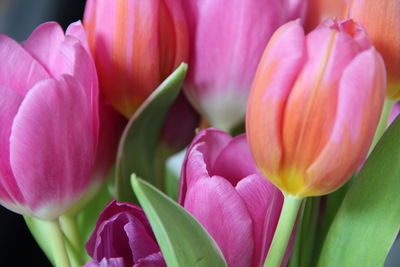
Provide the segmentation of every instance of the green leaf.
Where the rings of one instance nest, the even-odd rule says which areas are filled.
[[[155,185],[163,181],[156,181],[156,176],[154,170],[154,163],[155,153],[161,128],[163,124],[166,113],[173,102],[178,95],[187,70],[187,65],[183,63],[158,87],[140,107],[135,113],[127,125],[121,138],[117,155],[116,170],[116,195],[118,200],[123,201],[135,201],[130,185],[130,174],[135,173],[147,181]]]
[[[383,266],[386,257],[400,229],[400,116],[385,133],[371,154],[360,173],[354,179],[332,223],[322,249],[318,267],[324,267],[336,266],[347,267],[360,266],[367,267]]]
[[[165,260],[168,266],[180,267],[195,266],[214,267],[227,266],[223,256],[219,248],[214,241],[196,219],[191,215],[182,207],[145,181],[138,179],[132,174],[132,187],[149,220],[156,237],[159,244]]]

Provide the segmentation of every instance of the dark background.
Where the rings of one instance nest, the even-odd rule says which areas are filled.
[[[60,23],[64,29],[72,22],[82,19],[85,2],[84,0],[0,0],[0,32],[6,34],[20,42],[24,41],[37,26],[46,21],[56,21]],[[31,266],[46,267],[51,265],[34,240],[26,226],[22,216],[14,213],[0,206],[0,255],[1,261],[0,266],[7,267]]]

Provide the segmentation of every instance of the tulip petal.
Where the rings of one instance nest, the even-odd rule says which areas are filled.
[[[184,204],[185,209],[189,211],[201,223],[216,242],[222,251],[229,266],[242,267],[251,266],[253,253],[253,241],[252,222],[246,206],[232,185],[221,177],[215,176],[213,177],[199,180],[193,185],[188,190]],[[214,217],[218,215],[218,220]]]
[[[35,213],[38,218],[51,219],[60,215],[87,187],[89,180],[97,143],[93,140],[92,113],[82,86],[70,76],[65,75],[59,80],[46,80],[39,83],[29,91],[21,105],[13,123],[10,140],[10,163],[17,182],[26,200],[27,204]]]
[[[340,28],[344,23],[339,24],[333,21],[331,27],[321,27],[307,35],[307,62],[298,77],[287,101],[283,123],[283,143],[286,168],[291,168],[295,171],[303,172],[315,159],[326,144],[332,131],[337,105],[337,90],[343,71],[356,55],[360,49],[359,45],[346,33],[333,28],[335,27]],[[294,188],[287,188],[288,192],[294,193],[298,189]],[[294,177],[287,177],[286,184],[295,183],[288,180]],[[301,177],[297,184],[302,185]]]
[[[307,171],[310,179],[310,186],[304,190],[312,191],[316,187],[314,195],[329,193],[332,188],[335,189],[345,182],[351,175],[355,173],[364,160],[372,141],[379,118],[385,93],[385,88],[386,80],[384,62],[376,50],[372,48],[359,54],[344,71],[343,76],[340,83],[337,112],[332,133],[327,145],[323,150],[319,156]],[[335,165],[330,163],[335,161]]]
[[[9,157],[10,153],[10,144],[9,140],[11,132],[11,129],[14,118],[23,99],[19,93],[6,87],[0,86],[0,152],[1,150],[0,157],[0,199],[1,204],[9,202],[15,204],[24,202],[23,197],[15,181],[13,172],[10,165],[10,161]]]
[[[108,258],[104,258],[99,262],[92,260],[88,262],[84,265],[81,267],[123,267],[125,266],[123,258],[112,258],[106,259]]]
[[[188,20],[191,37],[191,51],[190,66],[184,89],[189,100],[200,113],[204,115],[212,125],[228,131],[243,120],[245,114],[248,95],[257,65],[266,44],[273,33],[287,19],[283,15],[281,1],[272,1],[210,0],[208,1],[182,1],[188,16]]]
[[[68,26],[68,27],[65,34],[66,35],[72,36],[79,40],[81,44],[86,50],[90,55],[90,50],[88,42],[87,34],[84,29],[82,24],[81,21],[76,21]]]
[[[0,69],[0,85],[13,89],[23,96],[29,90],[38,82],[51,77],[44,67],[40,64],[26,51],[17,42],[6,36],[0,34],[0,61],[2,65]]]
[[[265,178],[262,175],[254,174],[243,179],[237,184],[236,189],[245,204],[253,222],[254,253],[252,266],[262,266],[264,262],[275,232],[283,202],[283,195],[276,187]]]
[[[60,47],[65,38],[63,30],[59,24],[55,22],[48,22],[42,24],[35,29],[30,36],[22,45],[33,57],[45,67],[48,72],[52,74],[53,77],[58,77],[62,72],[58,71],[60,67],[59,57]]]
[[[231,136],[219,130],[211,128],[199,132],[193,140],[192,143],[188,149],[188,154],[187,152],[182,166],[182,170],[179,194],[179,203],[181,203],[185,197],[186,191],[189,186],[193,184],[199,179],[203,177],[210,177],[209,170],[212,169],[221,151],[232,138]]]
[[[159,253],[154,253],[149,255],[144,258],[140,259],[133,267],[166,267],[166,264],[162,255],[161,252],[157,252]]]
[[[280,166],[282,158],[282,124],[285,105],[292,86],[305,61],[305,38],[303,29],[299,21],[295,21],[286,24],[277,30],[271,39],[264,53],[257,71],[248,103],[246,124],[247,134],[251,150],[258,166],[264,166],[262,172],[276,173]],[[279,186],[279,181],[267,173],[270,180]]]
[[[132,257],[134,262],[136,262],[143,258],[144,258],[150,254],[156,253],[160,250],[156,242],[153,237],[149,234],[139,220],[132,216],[130,216],[129,220],[130,222],[125,225],[124,228],[128,237],[129,241],[130,248],[133,253]]]
[[[243,178],[248,176],[259,172],[252,158],[247,141],[245,133],[241,135],[231,139],[230,141],[220,153],[214,165],[209,170],[210,176],[216,175],[223,177],[232,183],[233,187]],[[241,163],[239,164],[231,164],[233,163]]]

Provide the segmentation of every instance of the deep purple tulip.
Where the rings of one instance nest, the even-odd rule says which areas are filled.
[[[222,131],[214,129],[207,129],[200,132],[193,141],[187,152],[182,171],[179,201],[205,228],[214,239],[220,248],[229,266],[236,267],[262,266],[272,240],[280,213],[283,201],[283,196],[278,189],[269,182],[258,170],[251,156],[245,134],[233,138]]]
[[[98,218],[95,229],[92,234],[86,246],[88,254],[94,259],[86,264],[85,267],[107,267],[111,267],[115,266],[122,267],[161,267],[166,266],[158,245],[149,223],[142,209],[132,204],[113,200],[107,205]]]

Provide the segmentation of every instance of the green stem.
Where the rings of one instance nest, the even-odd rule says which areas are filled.
[[[289,195],[285,195],[284,201],[281,213],[275,233],[265,262],[263,267],[280,267],[293,229],[294,224],[296,220],[301,203],[303,199],[293,196]]]
[[[387,127],[388,122],[392,108],[396,101],[389,99],[386,98],[384,104],[381,115],[380,120],[375,133],[370,149],[368,154],[370,154],[377,143],[384,133]]]
[[[77,224],[76,217],[72,215],[64,215],[60,218],[62,229],[63,231],[69,240],[76,251],[81,251],[83,248],[82,242],[80,236]]]
[[[64,236],[61,230],[61,229],[58,217],[57,219],[51,221],[47,221],[47,227],[50,238],[51,245],[53,258],[55,263],[56,267],[71,267],[71,266],[65,246],[64,240]]]
[[[67,214],[65,214],[60,218],[62,229],[71,248],[67,250],[70,257],[70,260],[82,265],[84,262],[82,254],[84,251],[83,244],[80,235],[76,219],[76,216]]]

